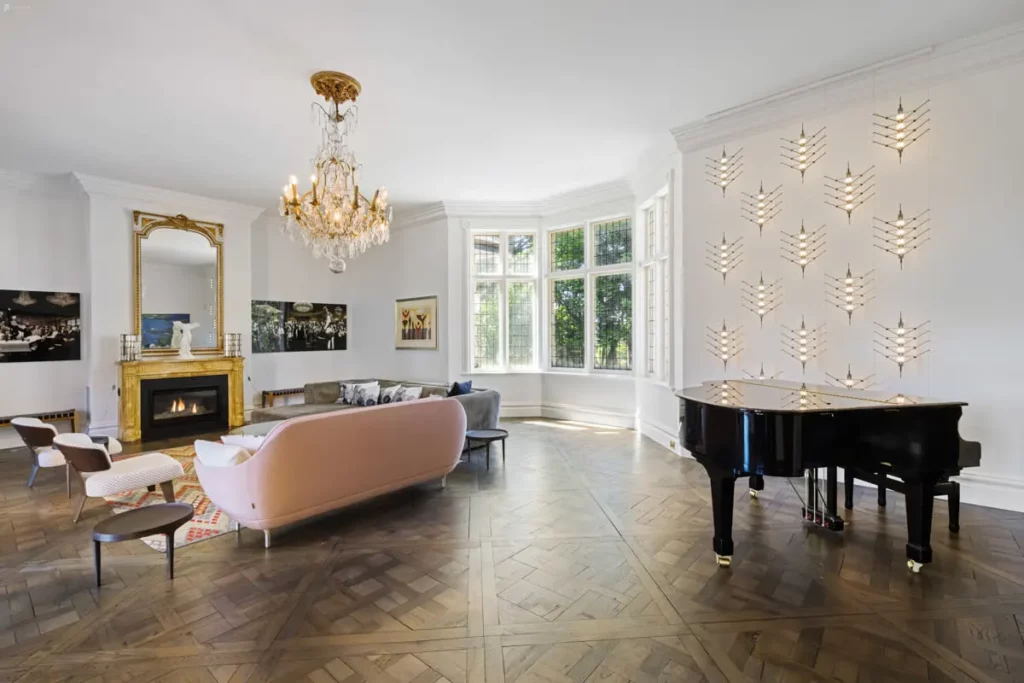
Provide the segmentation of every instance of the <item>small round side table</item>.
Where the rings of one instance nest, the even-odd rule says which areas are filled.
[[[505,442],[508,436],[508,431],[503,429],[484,429],[480,430],[469,430],[466,432],[467,446],[467,451],[471,453],[473,441],[486,444],[486,467],[489,471],[490,453],[490,445],[495,441],[500,441],[502,446],[502,456],[503,464],[505,461]]]
[[[174,579],[174,532],[192,518],[194,513],[193,507],[187,503],[176,502],[151,505],[112,515],[95,526],[93,531],[95,572],[97,588],[101,585],[101,553],[100,544],[106,542],[117,542],[137,539],[156,534],[164,534],[166,538],[166,550],[169,578]]]

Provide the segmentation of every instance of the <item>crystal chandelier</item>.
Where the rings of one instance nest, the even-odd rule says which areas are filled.
[[[346,267],[346,260],[365,252],[368,248],[388,241],[391,210],[387,203],[387,192],[385,188],[378,189],[370,200],[360,193],[356,177],[360,167],[346,141],[347,135],[354,129],[358,112],[354,103],[361,90],[359,82],[350,76],[339,72],[322,71],[313,75],[310,80],[314,90],[328,101],[327,109],[316,103],[312,106],[319,111],[322,129],[320,148],[313,161],[314,172],[311,176],[311,189],[300,196],[296,176],[291,176],[281,199],[282,230],[293,239],[299,234],[317,258],[327,257],[332,273],[342,273]]]

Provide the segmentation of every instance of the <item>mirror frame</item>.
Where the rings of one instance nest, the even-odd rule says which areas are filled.
[[[182,214],[171,216],[148,213],[135,210],[133,214],[134,248],[135,255],[133,288],[134,292],[134,332],[141,338],[141,324],[142,240],[147,238],[151,232],[160,229],[174,229],[197,233],[205,237],[216,250],[216,287],[217,297],[215,318],[217,327],[216,346],[203,348],[193,347],[193,355],[224,355],[223,342],[223,256],[222,249],[224,224],[201,221],[195,221]],[[178,349],[169,348],[165,349],[141,349],[142,355],[153,357],[177,355]]]

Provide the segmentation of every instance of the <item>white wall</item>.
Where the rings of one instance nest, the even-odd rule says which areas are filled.
[[[874,374],[879,389],[969,401],[959,428],[962,436],[983,444],[982,467],[963,476],[965,501],[1023,509],[1024,452],[1024,359],[1018,347],[1024,328],[1015,278],[1024,245],[1018,206],[1024,138],[1019,131],[1020,112],[1024,107],[1022,47],[1015,37],[1017,61],[1005,64],[998,44],[970,54],[939,51],[934,57],[895,69],[866,74],[782,102],[770,102],[679,132],[683,151],[685,340],[683,371],[687,385],[724,376],[721,362],[705,351],[705,327],[743,324],[744,351],[726,374],[732,378],[756,371],[762,361],[768,373],[782,371],[785,379],[823,382],[827,373],[844,375],[849,362],[855,374]],[[931,98],[931,132],[907,150],[901,165],[894,151],[872,144],[872,112],[894,111],[899,95],[908,109]],[[872,216],[893,219],[901,201],[908,216],[931,208],[931,241],[909,255],[902,272],[895,257],[872,247]],[[901,379],[895,365],[872,352],[874,322],[894,325],[902,310],[908,325],[930,321],[931,353],[907,366]],[[825,305],[823,275],[843,273],[849,261],[855,271],[876,270],[875,299],[848,324],[845,313]],[[850,224],[843,212],[825,205],[823,175],[839,176],[849,160],[855,173],[875,164],[877,195],[854,213]],[[800,183],[799,175],[779,164],[779,138],[797,133],[803,122],[809,132],[827,125],[827,154]],[[798,267],[780,260],[779,231],[796,232],[803,218],[810,229],[826,224],[827,253],[801,276]],[[781,352],[780,325],[798,326],[802,314],[810,325],[826,323],[826,352],[804,371]],[[759,237],[755,226],[740,220],[739,191],[751,191],[762,178],[766,188],[784,184],[782,215]],[[756,316],[740,308],[740,281],[755,281],[762,269],[766,280],[782,278],[783,304],[760,328]],[[728,151],[744,148],[744,175],[723,196],[704,180],[704,159],[719,154],[724,143]],[[744,262],[726,283],[703,263],[704,243],[720,241],[724,230],[730,239],[744,235]],[[992,55],[992,64],[979,65],[987,53]]]
[[[86,252],[85,195],[69,175],[47,175],[0,171],[0,289],[16,289],[76,292],[87,297],[89,285],[89,261],[82,256]],[[83,333],[82,360],[33,363],[0,363],[0,415],[86,408],[85,376],[88,341]],[[0,448],[16,445],[18,441],[12,430],[0,430]],[[83,320],[86,316],[86,304],[82,302]]]
[[[448,382],[449,339],[445,328],[440,329],[439,350],[398,350],[394,348],[394,311],[396,299],[437,295],[439,321],[448,317],[447,222],[444,218],[408,226],[393,225],[390,241],[350,260],[344,273],[332,274],[325,261],[315,259],[301,240],[293,242],[279,231],[279,217],[267,213],[253,227],[252,299],[348,304],[348,350],[255,354],[250,358],[252,395],[267,389],[297,387],[309,382],[361,377],[377,377],[441,383]]]

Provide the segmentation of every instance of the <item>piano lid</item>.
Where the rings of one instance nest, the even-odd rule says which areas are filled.
[[[938,400],[892,392],[850,389],[840,387],[779,380],[726,379],[701,383],[701,386],[688,387],[676,392],[677,397],[701,403],[733,407],[746,410],[784,412],[832,412],[842,410],[854,410],[922,406],[965,406],[966,402]]]

